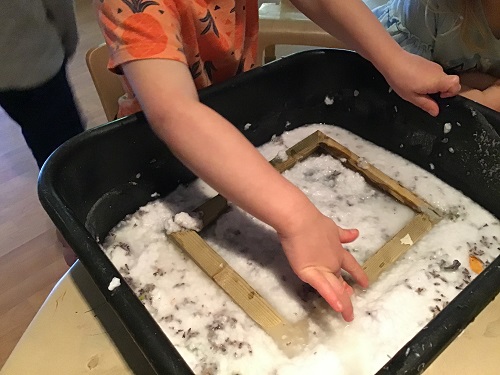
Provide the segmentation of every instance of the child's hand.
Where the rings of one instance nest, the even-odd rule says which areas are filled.
[[[303,217],[302,223],[287,233],[278,233],[284,250],[292,268],[299,277],[316,289],[335,311],[340,312],[346,321],[352,321],[354,317],[352,304],[350,298],[353,292],[352,288],[341,278],[341,269],[349,272],[358,283],[365,289],[368,285],[368,278],[361,267],[350,253],[343,248],[341,244],[354,241],[358,236],[358,230],[346,230],[338,227],[333,221],[316,210],[312,217]]]
[[[447,75],[443,70],[441,66],[424,58],[402,50],[399,59],[394,59],[391,65],[380,70],[384,75],[391,87],[404,99],[416,105],[433,116],[437,116],[439,112],[438,104],[428,95],[438,93],[443,98],[454,96],[458,94],[460,90],[460,86],[459,77],[455,75]]]

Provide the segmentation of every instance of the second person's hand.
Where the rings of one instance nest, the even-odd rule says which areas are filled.
[[[395,92],[404,99],[419,107],[433,116],[437,116],[439,112],[438,104],[430,97],[430,94],[439,94],[441,98],[451,97],[457,95],[460,90],[460,81],[458,76],[446,74],[440,65],[408,52],[401,50],[399,56],[393,58],[388,66],[380,67],[379,69]]]

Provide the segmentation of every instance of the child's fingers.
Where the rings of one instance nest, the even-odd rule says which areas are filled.
[[[443,98],[447,98],[451,97],[456,96],[456,94],[448,92],[442,92],[441,94],[440,92],[440,97]]]
[[[349,273],[360,286],[367,289],[369,283],[368,278],[366,274],[363,269],[356,260],[349,252],[345,251],[344,257],[343,259],[342,268]]]
[[[354,294],[354,290],[353,289],[342,277],[343,276],[339,276],[339,279],[341,282],[345,292],[349,295],[347,296],[352,296]]]
[[[441,79],[437,85],[433,88],[432,92],[438,92],[442,98],[451,97],[457,95],[460,91],[461,88],[459,78],[458,76],[453,76],[447,75],[442,79]],[[428,95],[423,94],[418,94],[410,100],[414,104],[433,116],[437,116],[439,113],[439,107],[437,103]]]
[[[353,308],[352,303],[350,297],[352,294],[352,288],[346,288],[344,284],[345,282],[342,278],[336,277],[334,274],[327,272],[320,273],[327,281],[330,286],[331,291],[335,294],[336,299],[340,301],[343,307],[341,311],[340,311],[344,320],[348,322],[352,321],[354,318]],[[329,299],[322,294],[323,298],[329,303],[330,303]]]
[[[447,75],[442,81],[440,87],[438,87],[439,92],[441,93],[441,97],[448,97],[457,95],[460,91],[461,88],[459,76],[455,75]]]
[[[449,91],[445,92],[441,92],[440,95],[441,98],[446,98],[453,97],[459,94],[460,93],[457,93],[453,91]],[[462,87],[462,85],[460,88],[461,91]]]
[[[340,279],[333,274],[327,271],[322,271],[312,267],[305,270],[300,276],[302,280],[306,282],[318,291],[318,292],[334,310],[342,314],[344,320],[349,322],[354,319],[352,304],[349,295]]]
[[[431,98],[427,95],[418,95],[412,99],[411,102],[434,117],[438,115],[439,113],[439,107],[437,103]]]
[[[341,243],[349,243],[355,240],[359,235],[359,231],[356,229],[345,229],[338,227],[339,239]]]

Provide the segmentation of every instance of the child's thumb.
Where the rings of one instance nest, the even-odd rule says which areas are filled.
[[[359,235],[359,231],[356,229],[345,229],[338,227],[339,239],[341,243],[348,243],[354,241]]]

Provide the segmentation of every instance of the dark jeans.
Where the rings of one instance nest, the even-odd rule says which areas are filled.
[[[65,141],[83,131],[83,127],[66,74],[65,63],[52,79],[40,86],[32,89],[0,91],[0,104],[10,117],[21,126],[22,133],[40,168],[51,153]]]

